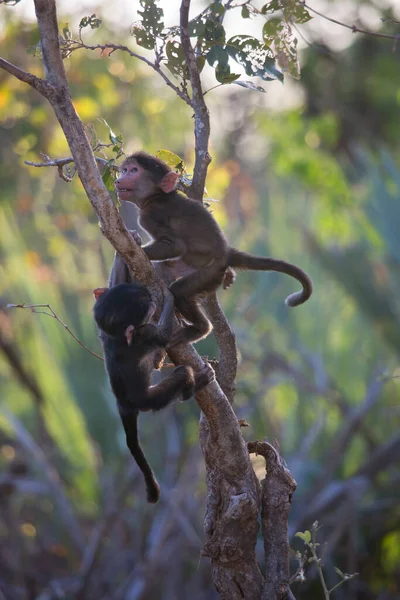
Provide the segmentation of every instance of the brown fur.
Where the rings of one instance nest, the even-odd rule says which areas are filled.
[[[290,306],[296,306],[306,301],[312,293],[312,282],[306,273],[293,264],[271,258],[253,256],[230,247],[221,229],[210,212],[200,203],[175,190],[176,176],[163,161],[143,152],[138,152],[127,158],[122,165],[122,175],[116,180],[116,186],[120,199],[133,202],[137,205],[140,211],[139,223],[154,240],[142,248],[151,261],[179,260],[189,267],[189,272],[171,284],[170,288],[175,297],[175,305],[190,325],[182,329],[172,338],[171,346],[183,342],[192,342],[204,338],[211,330],[211,325],[199,304],[199,297],[216,290],[224,280],[225,272],[228,267],[256,270],[276,271],[288,274],[302,283],[303,290],[289,296],[285,302]]]

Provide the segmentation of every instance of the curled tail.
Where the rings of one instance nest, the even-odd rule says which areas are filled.
[[[288,306],[294,307],[303,303],[312,295],[312,282],[308,275],[300,268],[290,263],[280,260],[272,258],[254,256],[230,247],[228,254],[228,266],[236,268],[240,270],[250,270],[273,271],[284,273],[298,280],[303,285],[303,290],[295,293],[287,297],[285,301]]]
[[[147,499],[149,503],[155,503],[159,500],[160,492],[159,486],[152,469],[149,464],[141,447],[138,436],[138,429],[137,425],[138,415],[134,413],[127,415],[120,414],[126,435],[127,445],[132,455],[143,474],[145,481],[147,493]]]

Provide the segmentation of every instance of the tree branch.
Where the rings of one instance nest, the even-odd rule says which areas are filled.
[[[55,0],[35,0],[35,7],[40,34],[46,76],[49,81],[54,82],[47,96],[66,137],[81,180],[86,193],[99,219],[103,233],[122,257],[127,265],[132,276],[146,285],[155,284],[155,275],[150,263],[144,253],[133,240],[124,225],[104,185],[82,123],[73,106],[64,68],[60,53]]]
[[[208,166],[211,162],[211,158],[208,152],[208,144],[210,133],[210,126],[209,113],[205,103],[196,58],[190,42],[188,24],[189,20],[190,0],[182,0],[180,11],[180,25],[181,41],[184,54],[189,73],[192,90],[192,100],[191,104],[194,110],[195,126],[195,164],[192,184],[189,189],[189,195],[195,199],[202,199],[204,190]]]
[[[58,171],[59,177],[68,183],[72,181],[73,176],[76,171],[70,176],[64,172],[63,167],[67,165],[75,162],[73,156],[57,159],[51,159],[47,156],[42,155],[44,158],[45,162],[24,161],[26,165],[36,167],[38,168],[43,167],[56,167]],[[105,159],[95,156],[95,161],[104,167],[110,162]]]
[[[264,457],[266,462],[266,476],[262,483],[262,510],[261,515],[265,557],[265,567],[266,579],[261,600],[295,600],[289,586],[290,575],[289,568],[288,519],[293,494],[297,486],[296,482],[276,449],[269,442],[248,442],[249,453],[255,453]]]
[[[22,82],[26,83],[38,91],[42,95],[46,98],[49,90],[47,82],[23,70],[4,59],[0,57],[0,68],[12,75]]]

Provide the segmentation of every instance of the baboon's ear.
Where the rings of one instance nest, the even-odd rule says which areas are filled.
[[[97,289],[93,290],[93,293],[95,300],[99,300],[98,299],[104,292],[108,290],[109,289],[104,287],[102,288],[95,288]]]
[[[160,187],[163,192],[168,193],[172,192],[175,188],[178,180],[179,178],[179,174],[171,171],[167,173],[166,173],[160,183]]]

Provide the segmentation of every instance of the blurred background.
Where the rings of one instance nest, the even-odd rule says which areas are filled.
[[[339,580],[334,568],[359,575],[333,593],[334,599],[389,600],[400,599],[400,300],[400,50],[390,40],[358,35],[317,17],[300,28],[302,79],[266,84],[266,95],[227,85],[206,95],[212,119],[211,163],[207,185],[211,208],[233,244],[244,250],[294,261],[311,275],[316,288],[312,299],[300,308],[288,310],[282,300],[297,287],[290,279],[275,273],[240,273],[233,288],[218,294],[236,335],[240,354],[235,411],[251,425],[243,431],[246,439],[275,439],[298,485],[290,517],[290,536],[320,522],[319,541],[327,544],[324,557],[326,577],[330,587]],[[146,503],[142,478],[128,453],[102,362],[80,347],[55,318],[21,309],[0,310],[0,599],[214,600],[218,597],[212,585],[208,560],[201,558],[206,475],[198,443],[199,408],[193,400],[141,418],[141,438],[161,485],[161,500],[157,508]],[[114,251],[102,237],[95,217],[78,179],[66,184],[55,169],[28,167],[24,160],[40,161],[40,151],[54,158],[71,154],[51,109],[37,93],[0,70],[0,307],[13,303],[47,303],[92,351],[102,353],[92,319],[92,289],[105,285]],[[65,62],[75,106],[83,121],[106,143],[109,131],[99,118],[124,137],[126,151],[169,149],[183,157],[190,173],[193,159],[192,113],[150,69],[120,53],[109,56],[80,51]],[[41,61],[25,50],[39,42],[30,2],[22,1],[17,7],[1,6],[0,56],[41,76]],[[100,29],[87,34],[88,40],[133,44],[128,25],[136,18],[128,2],[120,1],[110,8],[106,2],[59,2],[59,22],[75,30],[81,17],[94,13],[104,20]],[[400,12],[394,1],[313,2],[319,11],[348,23],[393,34],[400,33]],[[297,600],[324,598],[311,564],[305,582],[292,585]],[[218,353],[211,335],[197,349],[212,358]],[[178,2],[163,2],[170,23],[178,21]],[[292,537],[293,550],[302,550],[302,540]],[[263,461],[254,460],[258,475],[263,478]],[[217,82],[205,72],[205,89]],[[256,550],[262,565],[263,553],[261,536]]]

